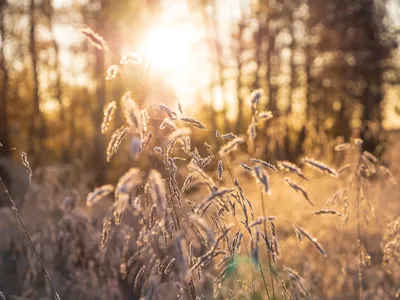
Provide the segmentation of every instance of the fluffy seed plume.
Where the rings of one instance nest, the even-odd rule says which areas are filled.
[[[194,177],[204,181],[209,187],[212,191],[215,186],[215,185],[211,177],[209,176],[198,166],[196,164],[190,163],[188,166],[188,168],[191,173]]]
[[[150,171],[149,180],[149,190],[151,197],[156,204],[158,209],[163,210],[167,209],[166,208],[167,202],[166,195],[166,191],[164,182],[160,173],[155,170]]]
[[[253,171],[253,169],[251,167],[244,163],[240,163],[240,166],[247,172],[251,174]]]
[[[214,154],[212,146],[210,145],[206,142],[204,142],[204,144],[206,148],[206,149],[210,156],[214,156]]]
[[[247,134],[252,141],[256,141],[255,140],[257,136],[257,122],[255,117],[253,115],[252,120],[247,130]]]
[[[249,224],[249,228],[251,228],[255,226],[260,225],[267,221],[271,221],[276,220],[276,217],[274,216],[267,216],[265,217],[258,217],[256,220]]]
[[[397,185],[397,182],[394,176],[389,169],[384,166],[380,166],[380,169],[381,171],[386,177],[393,185]]]
[[[167,127],[171,128],[172,130],[176,130],[177,128],[176,124],[173,122],[171,118],[167,117],[166,117],[160,125],[159,128],[161,129],[165,129]]]
[[[259,119],[266,121],[274,117],[273,116],[273,115],[271,111],[263,111],[259,113],[258,116]]]
[[[266,193],[268,194],[270,193],[269,186],[269,178],[268,173],[263,170],[260,165],[256,165],[253,169],[254,171],[255,177],[257,181]]]
[[[178,102],[178,107],[179,111],[181,114],[182,116],[184,114],[183,109],[180,102]]]
[[[107,68],[106,79],[106,80],[110,80],[115,79],[119,72],[119,66],[114,64],[115,65],[112,65]]]
[[[130,52],[122,56],[120,63],[120,64],[124,65],[128,64],[132,64],[137,65],[142,63],[142,59],[137,53],[133,52]]]
[[[308,180],[308,178],[304,176],[300,168],[296,165],[288,161],[278,161],[277,164],[280,169],[283,170],[291,172],[306,180]]]
[[[181,117],[180,120],[191,125],[195,127],[203,130],[207,129],[202,123],[195,119],[190,117]]]
[[[285,176],[285,180],[289,185],[291,187],[297,192],[303,193],[302,194],[307,201],[313,206],[315,206],[315,205],[310,199],[308,193],[304,188],[300,186],[292,180],[290,178],[286,177]]]
[[[157,105],[161,108],[160,109],[166,112],[169,118],[173,120],[176,119],[177,114],[171,110],[168,106],[162,103],[161,103]]]
[[[302,159],[302,162],[307,165],[321,172],[326,172],[332,176],[333,177],[338,177],[338,174],[336,170],[319,161],[309,158],[306,157]]]
[[[295,230],[296,231],[305,237],[312,243],[319,253],[325,257],[327,257],[327,255],[324,249],[320,243],[318,242],[317,238],[312,237],[305,229],[300,226],[296,224],[293,224],[293,226]]]
[[[131,91],[126,91],[121,100],[121,107],[126,121],[129,125],[131,127],[135,127],[136,129],[139,125],[140,112],[139,108],[135,102],[131,97]]]
[[[352,148],[353,146],[349,143],[341,143],[343,144],[339,144],[334,147],[334,151],[341,152],[339,151],[344,151]]]
[[[223,167],[223,163],[221,159],[220,161],[219,159],[217,168],[218,172],[218,179],[221,180],[222,180]]]
[[[112,158],[118,151],[121,144],[123,140],[126,137],[128,130],[129,129],[123,126],[122,127],[116,130],[112,135],[109,143],[107,149],[107,162],[110,162]]]
[[[120,224],[121,219],[126,209],[127,209],[130,198],[130,195],[126,193],[124,193],[120,195],[117,200],[113,205],[113,209],[114,221],[116,225]]]
[[[204,214],[204,211],[212,204],[215,199],[220,198],[231,193],[235,191],[235,189],[223,189],[216,192],[214,191],[212,191],[212,193],[206,200],[202,202],[197,210],[203,214]]]
[[[234,139],[238,137],[232,133],[228,133],[223,135],[220,137],[223,139]]]
[[[27,153],[22,151],[21,154],[21,160],[24,166],[26,167],[28,175],[29,182],[31,185],[32,181],[32,177],[33,173],[28,160]]]
[[[82,28],[81,32],[85,35],[89,42],[98,49],[107,52],[109,51],[109,48],[107,44],[104,39],[100,35],[95,32],[90,28],[88,27],[84,27],[86,28]]]
[[[109,217],[105,219],[103,223],[102,233],[101,244],[101,248],[103,251],[103,253],[106,249],[106,246],[109,235],[110,229],[111,231],[112,219]]]
[[[350,164],[346,164],[341,167],[340,168],[337,172],[338,172],[338,176],[339,175],[348,170],[353,166]]]
[[[127,171],[124,175],[120,177],[115,190],[115,198],[118,200],[120,194],[122,193],[126,193],[131,194],[134,190],[141,182],[140,170],[136,168],[131,168],[131,169]]]
[[[268,162],[258,159],[254,158],[249,159],[254,163],[257,163],[274,172],[277,172],[278,170],[274,165]]]
[[[262,95],[262,91],[261,89],[257,89],[252,92],[250,96],[250,100],[252,108],[253,114],[257,109],[257,107],[260,99]]]
[[[240,137],[238,137],[225,144],[227,145],[222,146],[219,152],[219,154],[222,158],[223,157],[234,151],[236,151],[239,145],[245,142],[244,138]]]
[[[112,185],[108,184],[99,187],[94,190],[93,192],[89,193],[86,199],[86,204],[87,206],[91,206],[106,196],[110,194],[114,191],[114,187]]]
[[[153,136],[152,132],[150,131],[141,141],[141,150],[144,150],[149,144]]]
[[[332,209],[322,209],[313,213],[315,215],[327,215],[325,214],[331,215],[335,215],[339,216],[344,217],[344,215],[337,211]]]
[[[378,158],[371,153],[367,151],[365,151],[363,152],[363,156],[364,156],[372,162],[374,163],[378,163],[379,162]]]
[[[171,272],[173,264],[175,263],[176,259],[177,258],[172,258],[168,264],[167,263],[166,267],[164,271],[164,274],[167,275]]]
[[[191,134],[191,130],[192,129],[184,127],[186,128],[179,128],[173,132],[167,137],[166,142],[166,146],[168,146],[168,147],[172,145],[179,139],[180,139]]]
[[[138,272],[135,278],[134,285],[134,290],[135,292],[137,288],[140,280],[140,278],[143,274],[146,268],[146,267],[147,266],[143,265]]]
[[[101,125],[101,133],[104,134],[108,131],[109,125],[113,118],[117,106],[115,101],[113,101],[109,103],[104,110],[104,112],[103,121]]]

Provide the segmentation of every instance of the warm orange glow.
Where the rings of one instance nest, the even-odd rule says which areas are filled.
[[[182,26],[168,27],[165,26],[161,27],[155,27],[150,30],[143,44],[143,50],[144,56],[152,63],[152,69],[156,71],[163,71],[167,70],[172,71],[183,71],[188,69],[193,52],[193,38],[196,34],[195,28],[191,26]]]

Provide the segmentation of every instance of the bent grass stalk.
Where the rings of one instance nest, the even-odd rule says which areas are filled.
[[[43,262],[36,249],[29,234],[25,225],[19,213],[14,201],[11,197],[8,190],[5,185],[1,177],[0,176],[0,181],[5,193],[7,197],[10,201],[12,206],[12,208],[19,221],[28,240],[40,264],[49,283],[54,293],[56,300],[60,300],[60,298],[50,277],[45,267]]]
[[[262,266],[260,262],[260,260],[258,260],[258,264],[260,268],[261,275],[263,280],[264,287],[267,294],[267,298],[271,300],[268,288]],[[234,184],[235,179],[233,174],[227,161],[226,156],[223,156],[224,161],[230,175],[232,181]],[[268,250],[267,249],[268,255],[268,259],[270,265],[270,258]],[[249,252],[246,245],[246,250],[248,254]],[[239,223],[236,218],[235,216],[235,220],[238,224]],[[264,218],[265,216],[264,210],[263,209]],[[273,279],[271,281],[273,284]],[[264,221],[264,225],[265,227],[265,223]]]
[[[268,265],[269,264],[270,275],[272,290],[273,295],[273,299],[276,299],[275,292],[273,273],[271,259],[271,253],[270,253],[267,248]],[[261,198],[260,197],[261,202],[263,215],[264,217],[266,216],[264,200],[264,194],[262,189],[260,186],[260,190]],[[266,222],[264,222],[264,234],[267,236]]]

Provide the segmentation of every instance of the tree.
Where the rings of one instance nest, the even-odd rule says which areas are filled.
[[[0,103],[0,142],[2,145],[3,149],[10,149],[9,134],[8,106],[9,74],[5,54],[6,35],[5,20],[5,12],[7,5],[6,0],[0,0],[0,67],[2,78],[1,84]],[[0,151],[0,155],[7,155],[10,151]]]

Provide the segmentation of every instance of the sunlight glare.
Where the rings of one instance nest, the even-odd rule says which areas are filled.
[[[195,37],[196,31],[192,26],[176,26],[174,27],[156,27],[151,29],[147,35],[143,44],[143,49],[144,57],[151,62],[152,69],[159,70],[187,70],[190,61],[192,57],[193,38]]]

